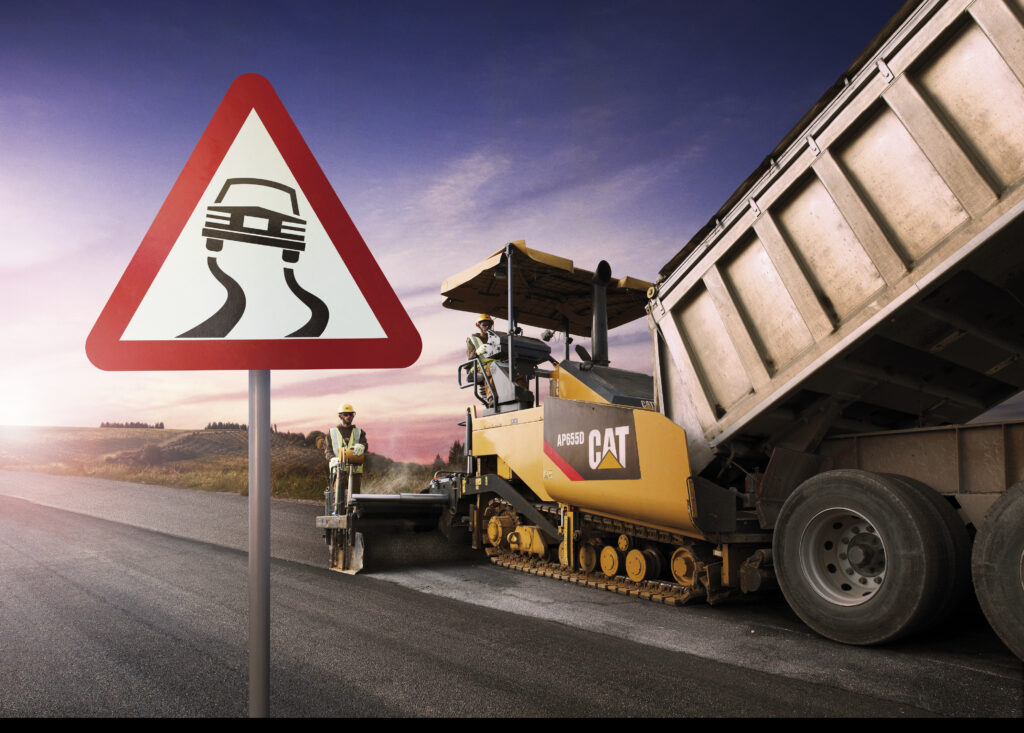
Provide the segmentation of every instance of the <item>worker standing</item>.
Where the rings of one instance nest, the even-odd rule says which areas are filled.
[[[336,476],[346,465],[352,474],[352,492],[358,493],[364,468],[363,460],[368,448],[367,433],[354,424],[355,410],[350,403],[343,403],[338,407],[339,425],[330,429],[329,439],[324,446],[325,454],[329,461],[333,479],[341,478],[334,481],[335,489],[335,506],[337,510],[340,499],[347,487],[347,475]]]
[[[491,364],[496,361],[496,355],[501,351],[501,340],[493,330],[494,321],[489,314],[480,314],[476,322],[477,332],[470,335],[467,339],[466,355],[468,359],[478,358],[487,377],[491,376]],[[485,397],[490,397],[489,379],[484,380]]]

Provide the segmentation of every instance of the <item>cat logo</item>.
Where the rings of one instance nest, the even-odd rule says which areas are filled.
[[[562,399],[551,399],[544,403],[544,452],[550,463],[546,470],[557,470],[555,476],[572,481],[608,481],[641,479],[641,473],[633,408],[615,405],[602,405]]]
[[[627,468],[627,460],[626,441],[631,429],[628,425],[609,427],[602,430],[594,429],[589,432],[588,440],[590,468],[595,470],[606,469],[622,469]]]

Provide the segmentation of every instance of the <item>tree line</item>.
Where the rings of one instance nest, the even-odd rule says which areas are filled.
[[[437,453],[431,467],[436,471],[447,468],[461,468],[465,462],[466,453],[464,444],[457,439],[449,448],[448,452],[447,463],[442,457]]]

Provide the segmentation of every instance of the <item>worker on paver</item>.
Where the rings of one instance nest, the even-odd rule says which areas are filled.
[[[478,358],[487,377],[491,375],[491,364],[496,361],[496,355],[501,351],[501,340],[493,330],[494,321],[489,314],[480,314],[476,322],[477,332],[470,335],[466,341],[466,353],[467,359]],[[485,398],[490,398],[489,380],[485,378],[484,383]]]
[[[351,470],[353,480],[352,485],[353,493],[358,493],[364,468],[363,464],[365,455],[368,450],[368,443],[366,432],[354,425],[355,410],[350,403],[342,403],[338,409],[340,424],[330,429],[329,440],[325,444],[325,454],[329,461],[332,480],[335,490],[335,512],[347,488],[347,470]]]

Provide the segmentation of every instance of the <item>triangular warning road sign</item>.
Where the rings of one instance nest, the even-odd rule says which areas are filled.
[[[237,78],[229,89],[85,342],[88,357],[97,367],[109,370],[229,370],[403,367],[415,362],[421,351],[421,338],[271,85],[260,75],[248,74]]]

